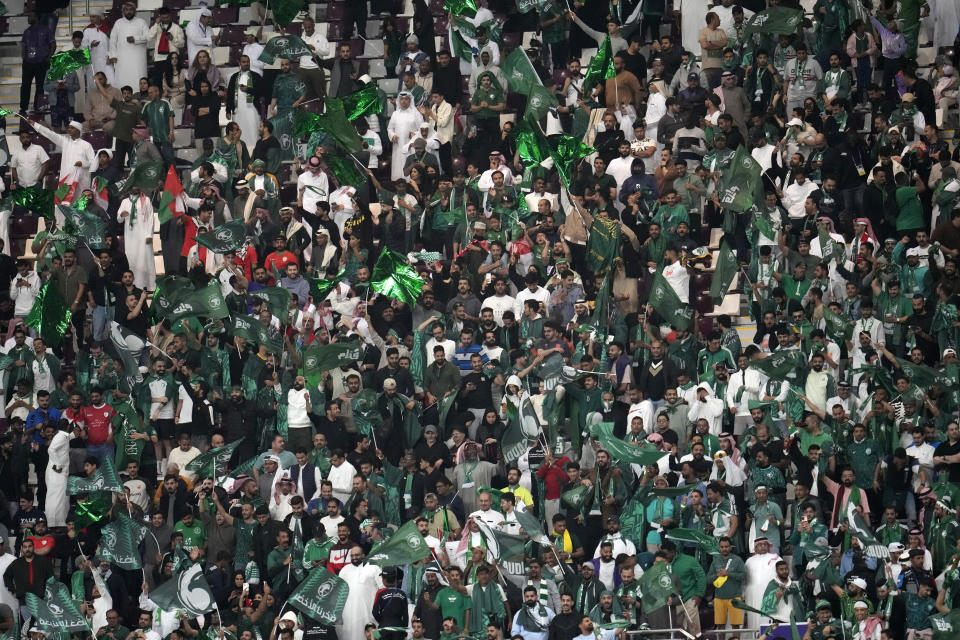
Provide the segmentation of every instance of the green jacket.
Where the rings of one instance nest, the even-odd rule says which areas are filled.
[[[731,599],[742,596],[743,581],[746,575],[745,564],[739,556],[732,553],[726,558],[720,555],[714,556],[706,578],[711,584],[717,579],[719,570],[727,569],[728,577],[724,584],[715,589],[715,598],[722,599]]]

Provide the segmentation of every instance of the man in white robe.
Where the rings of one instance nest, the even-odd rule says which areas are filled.
[[[124,224],[124,246],[130,269],[133,273],[135,286],[152,292],[156,286],[156,273],[153,242],[154,226],[154,211],[151,201],[141,191],[139,187],[133,186],[119,207],[117,221]]]
[[[261,79],[258,74],[251,70],[251,59],[245,55],[240,55],[240,68],[230,79],[228,85],[228,97],[227,101],[228,111],[227,117],[237,123],[241,129],[241,139],[247,146],[248,150],[253,150],[259,138],[259,128],[261,121],[261,117],[256,105],[254,92]]]
[[[391,116],[388,125],[388,137],[393,143],[391,163],[391,180],[400,180],[404,178],[403,170],[407,155],[405,151],[407,144],[418,131],[423,120],[422,116],[412,105],[412,94],[406,91],[401,91],[398,95],[398,107]]]
[[[104,72],[110,85],[114,83],[114,66],[108,61],[113,57],[110,47],[110,36],[100,29],[103,21],[103,10],[91,7],[90,11],[91,25],[83,29],[83,37],[80,48],[89,48],[91,56],[91,65],[85,68],[86,84],[90,87],[94,86],[94,74],[98,72]]]
[[[144,20],[136,16],[136,9],[133,2],[125,2],[122,7],[122,17],[114,25],[110,35],[110,50],[115,71],[115,84],[120,87],[129,86],[136,91],[139,85],[139,79],[147,76],[147,59],[148,25]]]
[[[48,451],[48,462],[45,472],[46,491],[45,510],[49,527],[65,527],[69,509],[69,499],[67,495],[67,478],[69,474],[70,433],[57,429],[49,444]]]
[[[27,123],[39,133],[59,147],[62,153],[58,181],[66,178],[77,167],[77,194],[90,187],[91,180],[90,174],[97,164],[94,150],[90,143],[81,138],[82,126],[78,121],[71,121],[68,125],[67,134],[59,134],[41,124],[27,119]]]
[[[755,553],[746,560],[745,565],[747,580],[744,586],[744,599],[747,604],[759,610],[767,587],[771,580],[776,579],[776,563],[781,560],[779,554],[771,553],[768,538],[760,536],[755,539],[754,546]],[[763,623],[759,614],[747,612],[746,628],[757,628]]]
[[[343,610],[341,623],[337,625],[337,638],[364,638],[364,625],[374,622],[372,611],[376,593],[383,585],[380,577],[381,571],[379,566],[363,563],[364,554],[362,548],[355,545],[350,552],[351,564],[344,567],[338,575],[349,585],[349,594]]]
[[[184,31],[187,43],[187,50],[188,54],[187,61],[191,65],[199,51],[204,50],[212,54],[213,42],[213,29],[209,25],[212,19],[212,12],[205,7],[201,12],[198,20],[190,21]]]

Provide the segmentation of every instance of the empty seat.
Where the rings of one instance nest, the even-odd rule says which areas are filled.
[[[83,135],[83,139],[90,143],[94,150],[96,151],[100,149],[112,147],[112,138],[103,131],[93,131],[95,132],[90,132]]]
[[[213,20],[215,24],[222,25],[236,23],[239,18],[239,12],[238,7],[224,6],[226,7],[212,7],[211,10]]]
[[[280,187],[279,194],[279,198],[281,202],[294,202],[297,198],[297,186],[294,184],[285,184]]]
[[[244,34],[245,28],[239,25],[224,25],[220,36],[219,43],[223,45],[245,44]]]
[[[355,38],[350,40],[351,52],[354,57],[361,57],[364,55],[365,45],[365,40],[359,38]]]
[[[345,31],[342,21],[332,21],[328,23],[328,30],[327,39],[332,42],[338,42],[343,40],[343,34]]]
[[[342,20],[345,14],[345,3],[339,2],[332,2],[327,5],[326,16],[327,21],[333,22]]]

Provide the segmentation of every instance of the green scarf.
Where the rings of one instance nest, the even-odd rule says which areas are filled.
[[[547,612],[546,607],[541,603],[536,604],[537,614],[545,622],[541,622],[531,614],[531,608],[525,605],[521,607],[518,613],[518,623],[522,626],[525,631],[540,632],[544,631],[547,627]]]
[[[500,591],[495,583],[490,582],[484,589],[478,583],[473,585],[472,592],[472,602],[470,628],[472,633],[478,633],[486,629],[489,624],[501,625],[506,615],[503,602],[500,598]]]

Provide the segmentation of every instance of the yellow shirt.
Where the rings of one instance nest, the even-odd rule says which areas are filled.
[[[502,491],[510,492],[527,507],[531,507],[533,504],[532,494],[526,489],[519,485],[515,488],[507,487]]]

